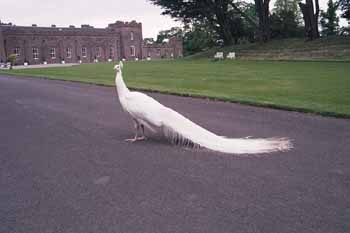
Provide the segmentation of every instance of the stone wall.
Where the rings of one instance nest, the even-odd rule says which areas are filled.
[[[182,58],[183,56],[183,42],[182,38],[176,37],[174,37],[169,39],[169,46],[170,46],[174,48],[175,58]]]
[[[117,21],[117,22],[113,24],[109,24],[108,28],[113,31],[117,32],[120,36],[121,46],[121,52],[120,54],[122,59],[130,60],[141,59],[142,57],[142,45],[143,41],[142,30],[142,24],[140,23],[135,22],[137,21],[125,22]]]
[[[144,43],[143,48],[143,59],[151,58],[152,59],[172,59],[181,58],[183,55],[183,46],[182,39],[180,38],[174,37],[169,39],[169,42],[163,43],[151,43],[153,44]]]
[[[19,53],[16,63],[21,64],[27,62],[30,64],[55,63],[59,63],[63,61],[67,63],[75,63],[79,62],[86,63],[106,61],[110,60],[117,61],[122,59],[133,60],[145,58],[149,55],[155,59],[176,57],[177,58],[182,56],[182,40],[175,38],[164,44],[148,46],[143,44],[142,24],[135,21],[127,22],[116,21],[115,23],[109,24],[107,28],[94,28],[88,25],[84,25],[80,28],[76,28],[72,26],[64,28],[54,26],[50,27],[43,27],[33,26],[29,27],[21,26],[16,26],[9,24],[0,24],[0,59],[5,60],[8,55],[14,52],[17,47]],[[33,55],[37,48],[38,57]],[[53,50],[55,56],[51,56]],[[84,48],[86,54],[82,53]]]
[[[0,29],[0,62],[4,62],[6,61],[6,57],[4,47],[4,40],[1,26]]]
[[[26,61],[32,64],[39,64],[45,61],[48,63],[59,63],[63,60],[68,63],[74,63],[80,60],[87,63],[92,62],[96,59],[100,61],[106,61],[110,58],[115,61],[120,59],[120,51],[119,34],[105,29],[81,28],[54,28],[32,27],[2,26],[5,41],[4,46],[7,54],[13,53],[15,48],[19,48],[19,55],[16,63],[21,64]],[[38,58],[33,57],[33,48],[38,48]],[[82,51],[83,46],[86,48],[86,56],[83,56]],[[50,52],[53,48],[55,51],[54,56],[51,56]],[[110,49],[112,49],[113,53],[110,57]],[[69,54],[67,50],[70,50]]]

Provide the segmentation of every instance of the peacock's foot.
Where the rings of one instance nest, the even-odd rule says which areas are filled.
[[[143,136],[137,138],[138,141],[147,140],[147,137]]]
[[[148,139],[144,136],[140,136],[140,137],[129,139],[125,139],[125,141],[129,142],[133,142],[131,143],[138,141],[142,141]]]
[[[133,142],[132,143],[137,141],[139,139],[135,138],[131,138],[133,139],[125,139],[125,141],[129,142]]]

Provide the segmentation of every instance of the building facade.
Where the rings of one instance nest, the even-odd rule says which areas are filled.
[[[166,59],[181,58],[183,55],[183,51],[182,38],[175,37],[171,37],[167,42],[159,43],[150,43],[144,40],[144,44],[142,48],[143,59],[151,58],[152,59]]]
[[[127,22],[118,21],[110,24],[105,28],[97,28],[87,25],[82,25],[79,29],[72,26],[64,28],[53,25],[50,27],[39,27],[33,24],[31,27],[21,26],[16,26],[9,24],[0,24],[0,61],[5,62],[10,54],[17,54],[16,64],[23,64],[26,62],[30,64],[55,63],[60,63],[63,61],[66,63],[89,63],[94,62],[117,61],[122,59],[129,60],[135,60],[148,58],[152,59],[171,58],[175,58],[182,57],[182,40],[177,38],[170,39],[168,43],[163,43],[160,45],[148,45],[144,43],[142,32],[142,24],[135,21]]]

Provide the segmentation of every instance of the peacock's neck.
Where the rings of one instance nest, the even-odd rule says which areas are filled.
[[[129,90],[125,84],[122,76],[122,72],[120,71],[121,72],[117,72],[115,81],[118,94],[119,98],[123,96],[129,92]]]

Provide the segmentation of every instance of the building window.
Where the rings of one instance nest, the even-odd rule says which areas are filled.
[[[161,54],[161,49],[157,49],[157,55],[160,56]]]
[[[56,57],[56,49],[54,48],[50,48],[49,52],[50,54],[51,59],[55,59]]]
[[[81,51],[82,51],[82,57],[86,58],[87,56],[87,48],[85,47],[83,47]]]
[[[110,45],[109,52],[109,58],[113,58],[114,56],[114,48],[111,46]]]
[[[96,49],[96,57],[101,57],[101,49],[102,48],[98,47]]]
[[[17,55],[15,56],[20,56],[20,48],[19,47],[15,47],[13,51],[13,54]]]
[[[133,40],[134,40],[134,32],[131,32],[130,35],[130,39]]]
[[[67,58],[71,58],[72,56],[72,48],[68,47],[70,48],[66,48],[66,56]]]
[[[130,46],[130,54],[131,56],[135,56],[135,46]]]
[[[38,48],[32,48],[33,59],[37,60],[39,57],[39,52]]]

